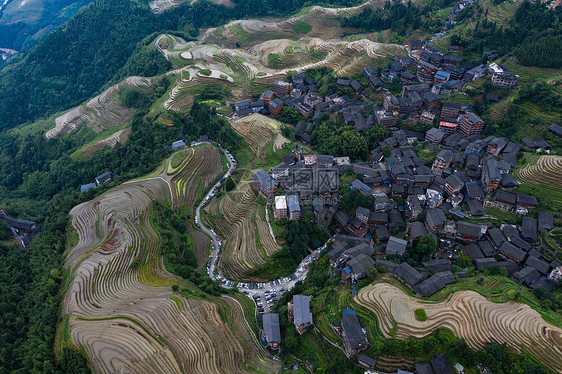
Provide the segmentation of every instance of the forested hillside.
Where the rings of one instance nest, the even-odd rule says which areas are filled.
[[[57,27],[65,22],[78,12],[79,9],[91,2],[91,0],[47,0],[30,2],[23,0],[18,0],[6,3],[0,7],[0,48],[8,48],[20,51],[33,45]]]
[[[126,63],[141,40],[155,32],[174,32],[187,39],[197,35],[199,28],[219,25],[231,19],[260,15],[284,15],[295,11],[305,4],[304,0],[288,2],[248,0],[237,0],[233,9],[203,1],[198,1],[192,5],[187,3],[171,11],[158,15],[152,14],[147,5],[128,0],[96,0],[82,10],[60,29],[52,33],[25,56],[0,71],[0,128],[9,128],[79,104],[100,91]],[[325,0],[326,5],[355,5],[359,0]],[[134,69],[136,74],[145,75],[157,73],[161,71]]]

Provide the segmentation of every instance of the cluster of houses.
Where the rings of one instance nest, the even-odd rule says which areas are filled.
[[[409,56],[398,58],[387,68],[381,72],[383,79],[391,80],[396,78],[405,83],[416,81],[433,84],[432,93],[450,93],[462,90],[466,84],[485,76],[489,77],[494,85],[502,87],[516,87],[519,76],[513,74],[502,64],[492,62],[488,66],[483,64],[478,66],[462,62],[458,56],[446,54],[433,46],[428,42],[415,39],[407,41],[406,49]],[[499,57],[494,54],[487,54],[488,63]]]
[[[113,173],[109,171],[103,173],[95,178],[95,182],[83,185],[80,186],[80,192],[86,192],[89,190],[101,185],[102,184],[110,181],[114,181],[116,177],[117,176]]]
[[[40,227],[34,222],[29,220],[19,219],[15,219],[8,216],[4,211],[5,210],[0,210],[0,220],[6,223],[9,227],[13,238],[17,240],[17,242],[25,248],[29,245],[34,236],[40,231]]]
[[[468,114],[460,121],[465,128],[445,132],[440,128],[432,128],[425,135],[408,133],[403,130],[396,131],[369,154],[369,160],[365,162],[351,162],[348,157],[307,154],[297,150],[267,172],[260,170],[254,174],[254,186],[264,197],[275,201],[274,214],[276,219],[298,220],[308,212],[312,212],[317,222],[325,228],[331,227],[340,234],[355,239],[333,247],[329,256],[344,281],[354,282],[363,277],[368,267],[383,266],[423,296],[429,296],[455,280],[455,276],[450,272],[451,262],[447,259],[440,262],[438,268],[433,268],[434,263],[425,264],[420,272],[406,263],[380,265],[380,257],[375,261],[371,258],[374,254],[403,255],[408,244],[415,246],[420,238],[429,234],[438,239],[462,243],[479,271],[494,265],[506,268],[508,274],[531,288],[541,286],[551,290],[556,285],[548,276],[561,265],[551,259],[547,260],[537,249],[539,231],[553,230],[553,216],[545,212],[532,213],[538,206],[537,197],[511,191],[520,184],[509,172],[517,166],[517,155],[522,147],[505,138],[480,135],[481,125],[478,117]],[[355,178],[348,187],[366,197],[372,196],[373,205],[369,207],[360,206],[352,211],[343,210],[341,202],[342,177],[351,170]],[[519,228],[505,225],[500,230],[488,222],[474,221],[486,217],[486,206],[525,215]],[[417,156],[414,143],[423,142],[438,152],[432,164]],[[456,114],[458,106],[442,105],[442,116]],[[502,242],[497,237],[496,232],[501,232]],[[504,256],[504,260],[496,261],[498,255]],[[429,271],[437,273],[428,278]]]

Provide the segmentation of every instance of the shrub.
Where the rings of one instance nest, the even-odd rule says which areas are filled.
[[[414,312],[416,319],[420,321],[424,321],[427,320],[427,316],[425,310],[423,309],[416,309]]]
[[[209,69],[201,69],[200,68],[199,73],[203,75],[210,76],[211,74],[211,70]]]
[[[297,33],[301,34],[305,34],[311,31],[312,30],[312,26],[309,24],[303,21],[301,21],[293,25],[292,26],[293,30]]]

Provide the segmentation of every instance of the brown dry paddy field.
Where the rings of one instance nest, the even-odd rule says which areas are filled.
[[[194,207],[198,189],[208,189],[222,171],[219,151],[210,145],[186,149],[183,161],[172,166],[171,157],[159,172],[150,177],[122,184],[91,201],[77,206],[71,211],[72,223],[79,235],[79,243],[68,253],[66,266],[73,276],[63,300],[63,319],[58,332],[58,346],[73,346],[85,352],[95,373],[215,373],[275,372],[279,369],[278,362],[271,359],[258,344],[237,301],[229,297],[201,299],[184,297],[171,291],[171,285],[180,284],[181,280],[167,272],[158,253],[160,242],[159,233],[154,231],[150,222],[150,212],[153,199]],[[140,262],[139,266],[132,268],[135,259]],[[197,241],[199,251],[202,240]]]
[[[544,321],[540,314],[528,305],[514,302],[496,303],[487,300],[484,296],[472,291],[457,291],[448,300],[440,302],[424,301],[405,294],[400,288],[388,283],[377,282],[362,289],[354,299],[357,303],[371,310],[376,314],[382,333],[387,337],[393,337],[404,339],[411,337],[424,337],[437,328],[447,328],[457,336],[464,338],[471,347],[481,349],[491,342],[506,343],[520,351],[524,349],[529,352],[544,364],[558,372],[562,372],[562,330]],[[414,313],[415,309],[424,309],[428,320],[420,321],[416,319]]]
[[[287,141],[280,133],[280,123],[276,121],[258,114],[254,114],[232,123],[233,129],[244,138],[250,148],[251,159],[239,167],[236,188],[220,199],[213,200],[205,209],[206,217],[224,238],[219,267],[227,274],[235,279],[248,279],[246,272],[257,265],[264,264],[269,256],[282,248],[275,238],[265,218],[265,201],[260,201],[259,196],[252,187],[254,170],[267,163],[267,155],[280,150]]]

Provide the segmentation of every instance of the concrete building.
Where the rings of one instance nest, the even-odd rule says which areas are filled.
[[[286,197],[284,196],[275,196],[275,200],[274,217],[276,220],[287,219],[288,215],[287,214],[287,204]]]

